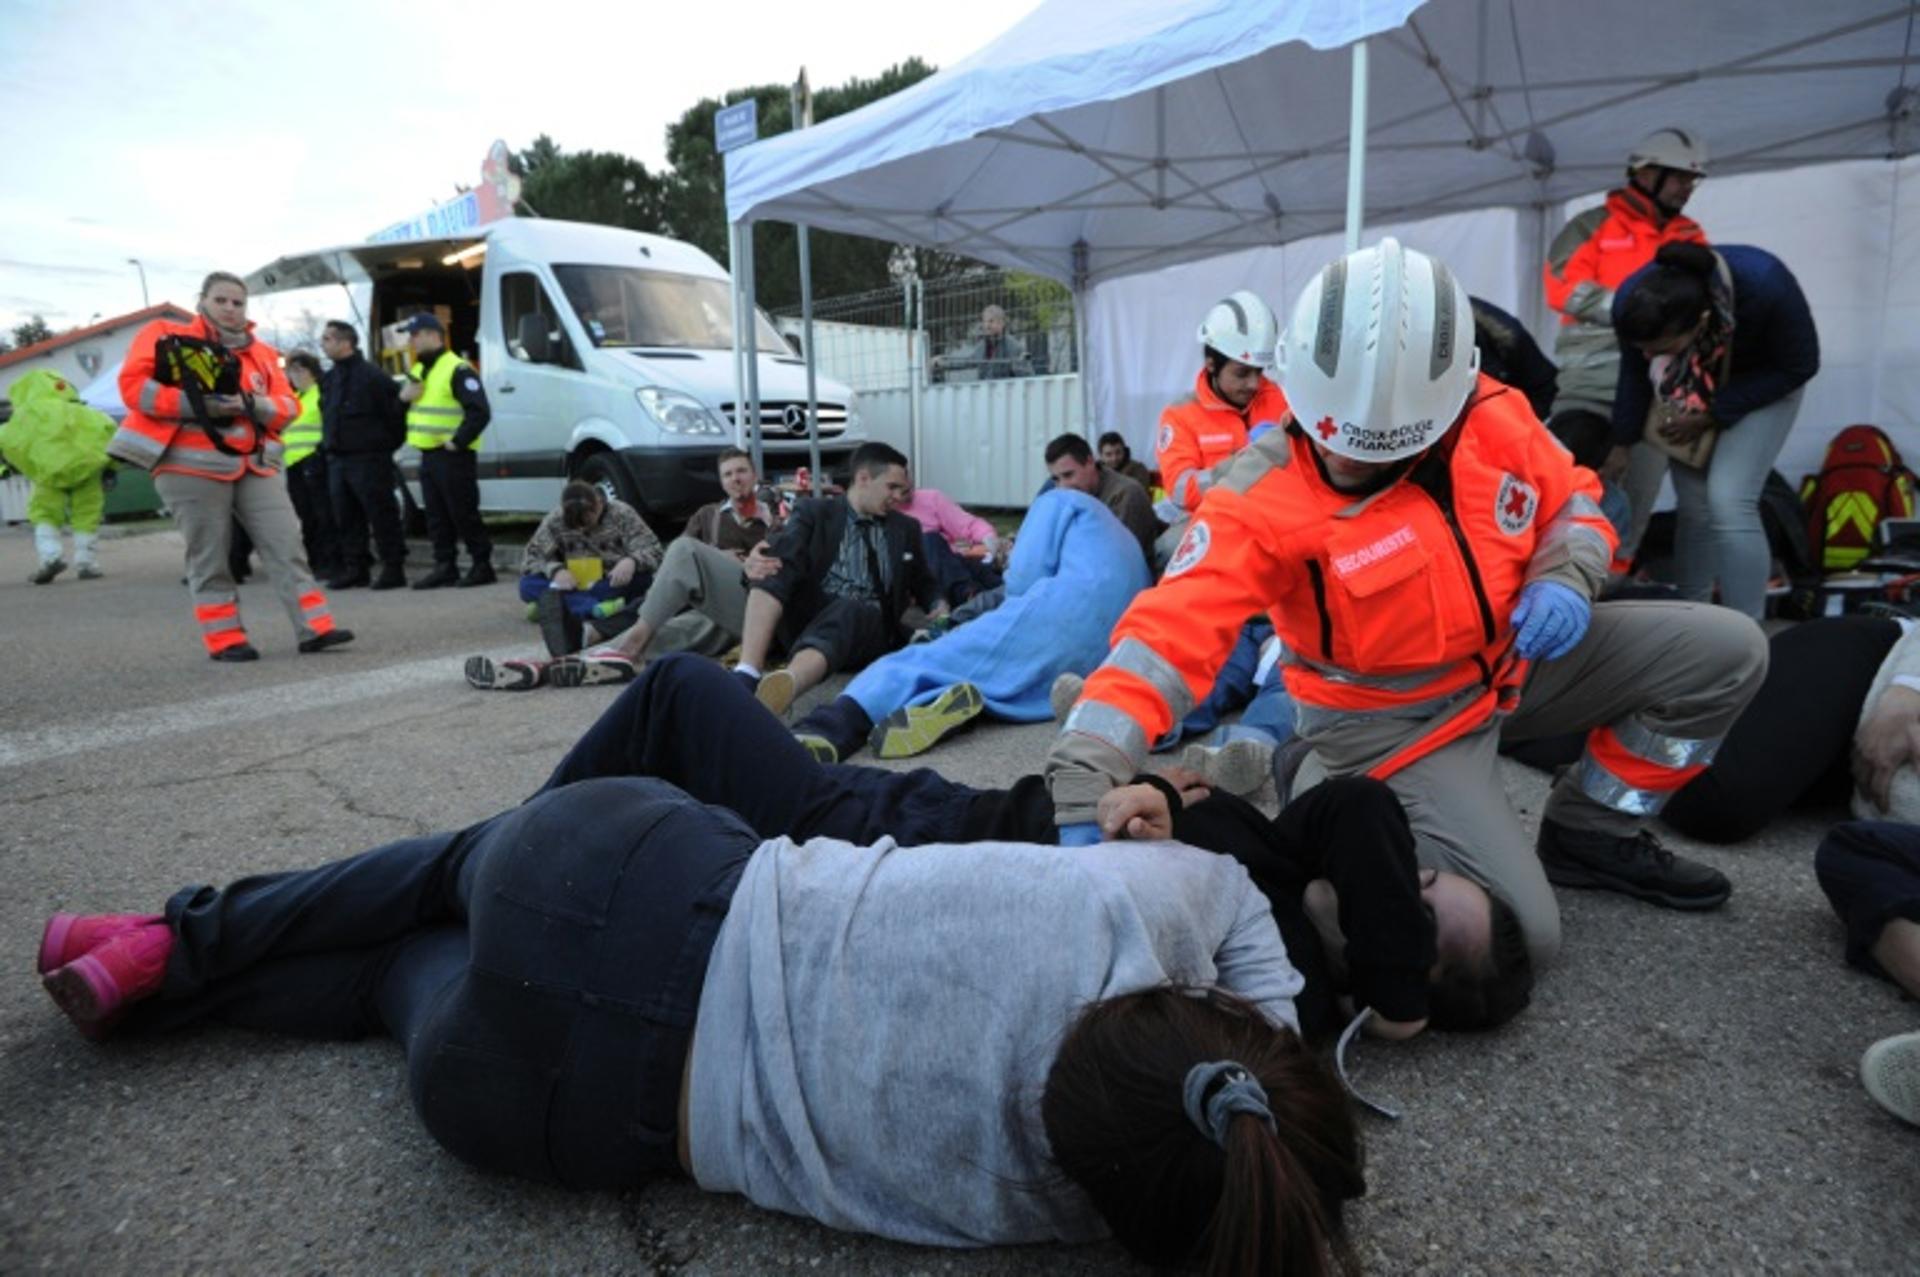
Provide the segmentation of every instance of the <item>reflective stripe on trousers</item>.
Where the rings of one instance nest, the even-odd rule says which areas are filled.
[[[1663,735],[1630,718],[1592,731],[1579,764],[1578,784],[1588,798],[1617,811],[1642,817],[1657,814],[1672,795],[1708,767],[1722,739],[1692,739]]]
[[[194,615],[202,631],[203,644],[210,653],[216,653],[247,642],[247,637],[241,623],[236,599],[230,597],[223,600],[194,603]]]

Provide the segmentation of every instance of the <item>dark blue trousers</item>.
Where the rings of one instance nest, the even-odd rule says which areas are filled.
[[[1890,821],[1856,821],[1837,825],[1820,844],[1814,857],[1818,881],[1846,928],[1846,961],[1886,979],[1870,951],[1888,922],[1901,918],[1920,923],[1920,826]]]
[[[704,806],[658,779],[607,776],[540,792],[522,806],[456,833],[408,839],[315,869],[242,879],[225,888],[187,887],[170,899],[165,914],[178,935],[161,996],[136,1007],[125,1028],[150,1032],[204,1019],[308,1037],[349,1038],[385,1031],[406,1048],[411,1099],[429,1133],[456,1155],[484,1169],[579,1187],[622,1187],[675,1168],[678,1097],[710,951],[745,863],[761,840],[728,812]]]

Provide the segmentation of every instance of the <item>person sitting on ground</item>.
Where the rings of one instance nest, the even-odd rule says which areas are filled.
[[[1076,490],[1093,495],[1109,508],[1141,545],[1143,556],[1150,564],[1158,526],[1147,490],[1138,483],[1104,466],[1098,461],[1084,438],[1075,432],[1055,436],[1046,446],[1044,456],[1051,484]]]
[[[1000,538],[991,523],[970,513],[939,490],[914,484],[910,470],[908,496],[896,508],[922,526],[924,551],[941,597],[951,606],[957,606],[981,591],[997,588],[1002,583],[999,567],[1005,564]]]
[[[1118,431],[1107,431],[1100,435],[1097,444],[1101,462],[1109,470],[1134,480],[1151,495],[1156,485],[1151,471],[1142,463],[1133,457],[1125,439]]]
[[[1899,986],[1911,998],[1920,998],[1920,827],[1909,821],[1864,820],[1841,824],[1831,831],[1815,851],[1815,867],[1820,885],[1846,928],[1845,956],[1848,963]],[[1920,1030],[1884,1038],[1868,1047],[1860,1063],[1861,1078],[1871,1097],[1902,1120],[1920,1126]]]
[[[1851,795],[1856,818],[1920,821],[1920,781],[1913,769],[1920,756],[1920,646],[1911,623],[1854,614],[1813,620],[1771,634],[1766,676],[1707,767],[1675,793],[1660,816],[1665,824],[1690,838],[1722,844],[1748,840],[1790,810],[1843,806]],[[1501,744],[1503,753],[1548,772],[1577,762],[1583,746],[1577,734]]]
[[[915,602],[931,621],[944,617],[948,610],[927,567],[919,524],[896,509],[910,489],[905,457],[889,445],[875,441],[860,445],[850,460],[853,481],[844,496],[801,500],[769,548],[779,570],[750,584],[736,673],[755,688],[761,702],[782,717],[795,699],[834,672],[858,670],[907,641],[905,617],[909,604]],[[789,655],[787,668],[768,672],[764,667],[776,644]]]
[[[336,1041],[385,1032],[404,1047],[413,1108],[434,1139],[476,1169],[584,1189],[630,1189],[667,1174],[832,1226],[922,1245],[971,1246],[1117,1238],[1146,1263],[1304,1271],[1353,1266],[1341,1228],[1342,1203],[1365,1192],[1359,1133],[1337,1079],[1301,1042],[1294,998],[1303,988],[1266,901],[1234,860],[1170,843],[1072,849],[1012,842],[920,846],[758,834],[747,820],[623,764],[636,724],[603,718],[531,800],[461,831],[409,838],[319,868],[181,888],[159,913],[52,917],[37,960],[55,1001],[88,1036],[148,1036],[202,1021]],[[683,702],[684,726],[737,727],[819,769],[723,672],[693,656],[658,661],[631,693],[652,697],[669,667],[704,669],[716,699]],[[749,788],[764,759],[750,759],[731,787]]]
[[[877,757],[896,758],[919,754],[985,713],[1013,722],[1042,721],[1049,713],[1048,688],[1063,670],[1089,671],[1105,656],[1107,634],[1134,595],[1150,583],[1134,538],[1096,498],[1068,488],[1042,493],[1025,518],[1007,566],[1004,601],[998,607],[928,643],[916,643],[881,657],[856,676],[837,699],[814,708],[793,730],[815,756],[832,763],[850,757],[870,740]]]
[[[621,501],[607,498],[597,486],[577,479],[564,486],[560,505],[543,519],[523,551],[519,597],[531,606],[549,656],[556,659],[580,650],[589,624],[600,635],[616,634],[630,625],[637,600],[645,593],[663,554],[657,537],[636,510]],[[538,684],[545,674],[545,663],[529,661],[493,662],[482,655],[467,659],[468,683],[490,690],[521,690]]]
[[[648,650],[693,651],[716,658],[737,645],[743,627],[748,577],[769,575],[778,565],[764,554],[766,534],[779,527],[786,511],[773,489],[760,487],[748,453],[729,447],[718,455],[719,480],[726,497],[696,510],[655,568],[637,606],[626,607],[593,628],[610,639],[582,654],[550,660],[468,658],[467,673],[469,684],[483,690],[526,690],[543,684],[566,688],[629,680]]]
[[[48,368],[24,373],[7,388],[14,414],[0,426],[0,471],[10,468],[24,475],[32,485],[26,512],[33,531],[37,564],[29,579],[34,584],[48,584],[68,566],[62,554],[62,527],[71,527],[74,563],[82,580],[102,577],[95,546],[105,509],[106,476],[112,471],[106,450],[116,428],[110,417],[84,404],[73,384]]]

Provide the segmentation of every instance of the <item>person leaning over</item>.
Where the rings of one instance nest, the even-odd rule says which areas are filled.
[[[187,574],[195,618],[210,658],[226,662],[258,660],[240,618],[238,593],[227,566],[229,542],[236,519],[250,534],[296,632],[298,650],[308,654],[351,641],[353,633],[336,625],[324,594],[314,582],[299,543],[299,526],[280,474],[282,427],[296,416],[297,403],[274,350],[253,336],[245,283],[236,275],[215,271],[202,283],[197,316],[185,325],[159,319],[141,329],[129,348],[118,382],[128,413],[109,448],[112,456],[153,471],[155,488],[186,541]]]
[[[288,494],[297,515],[310,568],[317,577],[329,578],[343,567],[334,529],[326,454],[322,451],[323,422],[320,383],[323,374],[319,361],[310,353],[301,350],[286,357],[285,364],[288,380],[298,399],[299,412],[282,433]]]
[[[1737,613],[1682,603],[1591,603],[1606,577],[1615,535],[1597,505],[1598,482],[1550,436],[1518,393],[1478,374],[1468,294],[1441,262],[1387,240],[1330,264],[1302,292],[1276,362],[1295,420],[1251,444],[1203,501],[1159,585],[1141,594],[1114,630],[1114,652],[1088,679],[1046,763],[1059,824],[1092,839],[1099,799],[1137,773],[1149,747],[1209,688],[1248,616],[1267,608],[1281,642],[1284,679],[1310,752],[1295,780],[1295,792],[1328,774],[1384,778],[1405,804],[1425,866],[1457,870],[1507,901],[1518,915],[1536,966],[1550,962],[1559,945],[1559,914],[1548,883],[1616,890],[1675,908],[1715,908],[1731,891],[1722,874],[1667,852],[1644,825],[1706,762],[1765,674],[1767,646],[1757,626]],[[1496,751],[1502,733],[1514,739],[1587,729],[1586,753],[1555,785],[1531,847],[1502,787]],[[1369,341],[1379,331],[1403,333],[1399,343]]]
[[[920,525],[896,509],[910,489],[905,456],[882,442],[861,444],[849,461],[853,481],[844,496],[800,500],[769,549],[780,569],[765,579],[753,581],[747,601],[737,673],[756,687],[760,700],[776,714],[784,714],[793,699],[835,672],[861,669],[877,657],[902,645],[907,636],[903,615],[914,602],[932,619],[948,611],[927,568]],[[763,674],[763,667],[776,641],[790,654],[788,668]]]
[[[447,349],[444,328],[436,316],[422,312],[404,325],[416,360],[399,395],[406,404],[406,443],[420,450],[420,481],[435,561],[432,572],[412,584],[416,591],[454,585],[464,588],[492,584],[497,578],[491,563],[492,543],[480,512],[477,465],[479,439],[490,420],[490,405],[473,366]],[[464,539],[470,558],[469,571],[462,577],[457,568],[458,542]]]
[[[1611,418],[1618,377],[1620,346],[1612,325],[1611,308],[1616,290],[1626,278],[1649,263],[1664,244],[1683,242],[1706,243],[1701,226],[1681,213],[1708,168],[1705,144],[1692,130],[1664,128],[1651,132],[1634,147],[1627,158],[1624,185],[1609,192],[1603,204],[1574,216],[1552,241],[1543,274],[1547,304],[1561,316],[1553,350],[1559,376],[1551,411],[1542,418],[1581,409]],[[1648,521],[1666,469],[1665,455],[1652,448],[1637,448],[1624,487],[1633,518],[1620,550],[1630,562]]]
[[[1807,301],[1791,271],[1773,254],[1749,246],[1678,244],[1663,247],[1653,262],[1624,281],[1614,295],[1613,316],[1622,347],[1613,416],[1614,446],[1602,473],[1611,479],[1629,473],[1629,451],[1655,451],[1642,440],[1651,407],[1658,409],[1660,435],[1683,448],[1712,433],[1711,451],[1698,467],[1675,460],[1671,471],[1677,500],[1675,555],[1681,597],[1710,602],[1717,581],[1721,603],[1758,620],[1764,613],[1772,555],[1758,505],[1767,476],[1793,425],[1806,383],[1820,368],[1818,335]]]
[[[524,548],[519,589],[522,601],[533,604],[549,654],[555,658],[580,650],[585,626],[590,620],[601,634],[611,634],[627,626],[615,617],[626,613],[627,603],[643,597],[663,556],[659,540],[637,511],[623,502],[610,499],[596,486],[577,480],[565,485],[560,506],[546,515]]]
[[[1153,549],[1158,530],[1150,498],[1142,485],[1106,467],[1096,460],[1086,440],[1075,432],[1054,437],[1045,447],[1044,457],[1051,483],[1096,496],[1140,542],[1143,554],[1151,566]]]
[[[1215,468],[1243,448],[1252,437],[1285,419],[1287,399],[1264,372],[1272,364],[1279,327],[1271,309],[1253,292],[1241,290],[1219,301],[1206,314],[1197,332],[1204,359],[1189,396],[1163,410],[1156,438],[1156,462],[1168,497],[1189,515],[1215,480]]]
[[[321,338],[322,352],[332,362],[321,383],[322,445],[340,558],[328,588],[343,589],[370,585],[375,591],[406,587],[403,565],[406,551],[397,495],[397,474],[392,456],[404,438],[401,407],[394,380],[363,356],[356,328],[336,319],[325,324]],[[368,547],[369,529],[382,566],[378,578],[371,576]]]

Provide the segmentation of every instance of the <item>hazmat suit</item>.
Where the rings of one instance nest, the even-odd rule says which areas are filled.
[[[103,476],[110,464],[105,449],[116,428],[111,418],[83,404],[73,384],[49,369],[29,372],[12,383],[7,393],[14,410],[11,419],[0,427],[0,456],[34,485],[27,513],[33,526],[38,564],[31,579],[36,583],[48,583],[67,566],[62,556],[61,527],[70,525],[73,536],[73,559],[83,579],[101,576],[94,545],[106,502]]]

